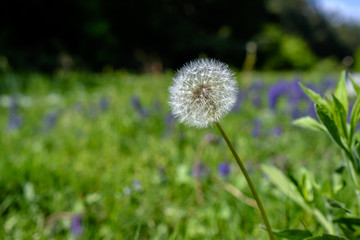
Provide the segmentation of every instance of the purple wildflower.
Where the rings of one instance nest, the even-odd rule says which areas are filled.
[[[317,114],[316,116],[316,112],[315,107],[313,103],[310,103],[309,106],[308,111],[308,115],[311,117],[316,118]]]
[[[268,99],[269,105],[271,109],[275,110],[279,97],[287,93],[289,89],[289,83],[284,81],[280,81],[275,84],[276,85],[271,86],[269,90],[268,91]]]
[[[329,89],[334,89],[336,85],[337,82],[336,79],[332,78],[326,78],[321,81],[321,87],[320,85],[321,92],[325,92]]]
[[[165,120],[165,130],[163,136],[166,137],[170,135],[174,128],[175,116],[170,113],[166,115]]]
[[[82,220],[82,215],[74,215],[71,220],[71,232],[73,236],[77,236],[81,235],[83,231]]]
[[[21,117],[19,116],[18,111],[18,104],[16,99],[14,98],[16,97],[12,97],[11,100],[9,112],[9,115],[8,126],[10,130],[14,130],[20,128],[23,123],[23,121]]]
[[[240,107],[242,102],[244,101],[246,97],[246,93],[242,92],[239,90],[237,94],[236,100],[234,105],[231,111],[233,112],[237,112],[238,111]]]
[[[162,106],[161,102],[157,99],[156,99],[153,104],[153,107],[154,111],[159,112],[161,111],[162,107]]]
[[[226,162],[222,162],[218,164],[218,171],[220,176],[222,177],[226,177],[230,172],[230,167],[228,163]]]
[[[107,98],[106,97],[102,97],[104,98],[101,98],[99,105],[100,105],[100,109],[103,111],[106,111],[107,110],[109,106],[109,102]]]
[[[132,105],[142,118],[143,117],[148,117],[149,113],[146,109],[143,108],[140,102],[140,99],[136,96],[132,96],[131,99],[131,103]]]
[[[202,177],[207,173],[207,169],[205,165],[205,164],[200,161],[195,161],[191,173],[194,178],[198,178],[198,179]]]
[[[273,128],[272,131],[272,135],[275,136],[280,136],[282,133],[282,128],[279,126],[277,126]]]
[[[264,87],[264,83],[261,81],[255,81],[249,88],[249,95],[251,99],[254,106],[257,107],[261,107],[262,102],[262,98]]]
[[[49,113],[45,115],[44,120],[44,127],[45,131],[47,131],[51,129],[55,124],[58,116],[58,113],[56,112],[51,112],[53,113]]]
[[[141,192],[143,189],[141,182],[138,180],[134,180],[132,183],[132,189],[133,187],[134,191],[139,192]]]
[[[260,135],[261,122],[260,119],[255,119],[254,122],[254,124],[252,132],[252,136],[255,137],[259,137]]]

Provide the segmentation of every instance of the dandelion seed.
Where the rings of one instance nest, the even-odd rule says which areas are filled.
[[[169,88],[170,94],[169,104],[175,117],[181,122],[191,126],[202,128],[206,127],[218,121],[232,109],[236,101],[237,90],[236,83],[234,79],[234,74],[227,65],[219,61],[211,59],[202,59],[192,61],[182,67],[173,79],[173,85]]]

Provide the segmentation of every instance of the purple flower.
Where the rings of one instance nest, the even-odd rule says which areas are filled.
[[[313,103],[310,103],[309,106],[308,111],[308,115],[311,117],[316,118],[317,114],[316,116],[316,112],[315,107]]]
[[[83,231],[82,220],[82,215],[74,215],[71,220],[71,232],[73,236],[77,236],[81,235]]]
[[[321,81],[321,87],[320,85],[321,92],[325,92],[329,89],[334,89],[336,85],[337,82],[336,79],[332,78],[326,78]]]
[[[154,111],[159,112],[161,111],[162,106],[161,102],[157,99],[156,99],[153,104],[153,107]]]
[[[165,130],[163,136],[166,137],[170,135],[174,128],[175,116],[170,113],[166,115],[165,120]]]
[[[134,180],[132,183],[132,189],[133,187],[134,191],[139,192],[141,192],[143,189],[141,182],[138,180]]]
[[[149,113],[146,109],[143,108],[140,102],[140,99],[136,96],[132,96],[131,99],[131,103],[134,108],[139,114],[142,117],[148,117]]]
[[[259,119],[255,119],[254,122],[254,124],[252,132],[252,136],[255,137],[259,137],[260,135],[261,125],[261,121]]]
[[[202,177],[207,174],[207,169],[205,165],[205,164],[200,161],[195,161],[193,167],[192,172],[191,170],[192,175],[194,178],[198,178],[198,179]]]
[[[107,98],[106,97],[102,97],[104,98],[101,98],[99,105],[100,105],[100,109],[103,111],[106,111],[107,110],[109,106],[109,102]]]
[[[23,122],[23,119],[19,116],[18,109],[18,105],[17,101],[15,97],[12,97],[11,100],[9,112],[8,124],[8,128],[11,130],[13,130],[17,129],[22,126]]]
[[[44,127],[45,131],[47,131],[51,129],[55,124],[58,116],[58,113],[56,112],[51,112],[53,113],[46,114],[44,118]]]
[[[222,162],[218,164],[218,171],[220,176],[222,177],[226,177],[230,172],[230,167],[228,163],[226,162]]]
[[[270,88],[268,91],[268,99],[269,105],[271,109],[275,110],[279,97],[288,93],[289,89],[289,83],[284,81],[280,81],[278,82],[272,86]]]
[[[237,112],[239,110],[241,103],[245,100],[246,96],[246,93],[242,92],[239,90],[237,94],[236,100],[234,105],[231,110],[233,112]]]
[[[279,126],[277,126],[273,128],[272,131],[272,135],[275,136],[280,136],[282,133],[282,128]]]

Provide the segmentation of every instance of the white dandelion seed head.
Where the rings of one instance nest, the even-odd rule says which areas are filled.
[[[194,126],[200,128],[206,127],[218,121],[231,110],[236,101],[237,87],[233,72],[229,69],[228,65],[213,59],[198,59],[185,64],[177,73],[173,79],[173,85],[169,87],[170,97],[169,102],[173,115],[181,122],[190,126]]]

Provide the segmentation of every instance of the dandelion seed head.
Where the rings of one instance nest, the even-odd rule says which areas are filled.
[[[173,115],[181,122],[187,125],[202,128],[206,127],[218,121],[232,109],[236,101],[237,89],[236,82],[234,78],[234,74],[227,65],[219,61],[212,59],[198,59],[190,62],[184,65],[177,73],[173,79],[173,85],[169,88],[170,96],[169,104],[172,110]]]

